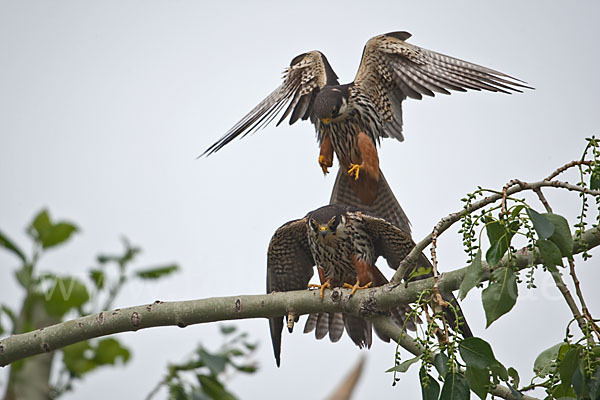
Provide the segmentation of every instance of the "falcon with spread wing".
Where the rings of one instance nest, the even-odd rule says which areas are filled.
[[[278,125],[289,116],[289,123],[309,119],[315,127],[320,148],[319,163],[325,174],[332,165],[334,151],[353,189],[364,205],[371,205],[376,198],[381,174],[376,146],[381,138],[390,137],[402,141],[402,103],[406,98],[421,99],[423,95],[432,96],[436,93],[448,94],[452,91],[483,90],[502,93],[521,92],[523,88],[530,88],[522,81],[495,70],[418,47],[407,42],[411,35],[407,32],[392,32],[373,37],[366,43],[359,68],[354,81],[340,86],[337,76],[324,55],[318,51],[313,51],[296,56],[284,72],[283,83],[236,124],[219,140],[207,149],[202,155],[215,153],[237,137],[242,137],[268,124],[282,112]]]
[[[370,216],[353,207],[338,205],[328,205],[308,213],[304,218],[286,223],[276,231],[270,242],[267,257],[267,293],[306,289],[313,274],[313,266],[317,266],[321,283],[321,298],[328,287],[350,287],[353,291],[371,286],[383,285],[389,282],[374,264],[379,256],[384,257],[391,268],[397,269],[400,263],[415,245],[410,236],[385,220]],[[332,343],[339,340],[345,328],[353,342],[360,347],[370,347],[372,342],[372,327],[370,322],[359,317],[343,313],[322,313],[309,316],[305,328],[305,333],[316,329],[316,336],[319,340],[328,334]],[[272,342],[277,365],[280,366],[281,335],[283,327],[283,317],[274,317],[269,320]],[[455,300],[453,306],[458,312],[460,324],[458,328],[454,312],[444,313],[453,330],[459,329],[464,336],[473,336]],[[414,328],[414,322],[405,316],[406,306],[390,310],[391,319],[403,328]],[[417,267],[430,268],[429,260],[422,253],[417,262]],[[389,337],[375,331],[382,340],[389,341]],[[452,297],[446,300],[452,302]]]

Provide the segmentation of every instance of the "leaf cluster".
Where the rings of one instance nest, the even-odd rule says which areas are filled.
[[[60,274],[50,271],[39,271],[38,265],[41,258],[46,252],[57,248],[66,243],[81,230],[74,224],[67,221],[53,221],[48,210],[41,210],[27,227],[26,232],[32,243],[33,250],[29,256],[7,235],[0,231],[0,247],[16,257],[20,264],[15,270],[15,279],[24,292],[23,306],[17,311],[5,304],[0,304],[0,335],[6,332],[13,334],[28,332],[50,323],[57,323],[70,316],[81,316],[109,308],[125,283],[136,279],[147,280],[157,280],[179,270],[176,264],[140,269],[129,273],[129,267],[141,250],[123,239],[125,249],[122,255],[100,255],[96,258],[100,266],[89,269],[88,280],[65,274]],[[57,397],[66,391],[71,390],[75,379],[79,379],[99,367],[127,363],[131,356],[130,352],[117,339],[109,339],[84,341],[62,349],[62,362],[59,366],[60,371],[56,382],[50,385],[52,397]],[[13,365],[11,374],[17,373],[25,362],[36,362],[32,359]]]
[[[172,364],[168,366],[168,372],[166,376],[148,397],[153,397],[162,386],[167,386],[170,399],[181,400],[195,399],[202,400],[236,400],[236,396],[226,388],[226,381],[232,372],[239,372],[253,375],[257,370],[255,363],[249,360],[256,348],[256,344],[249,342],[245,332],[239,333],[234,325],[221,325],[220,331],[225,341],[217,351],[212,352],[200,345],[188,361],[178,364]]]

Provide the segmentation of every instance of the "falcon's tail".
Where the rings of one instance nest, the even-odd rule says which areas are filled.
[[[275,317],[273,318],[269,318],[269,323],[272,342],[275,357],[278,368],[280,365],[281,342],[283,326],[283,317]]]
[[[380,169],[376,196],[374,201],[370,204],[366,204],[361,201],[358,195],[352,188],[352,178],[345,172],[343,168],[339,168],[330,200],[330,204],[342,204],[356,207],[375,217],[381,218],[393,224],[409,235],[411,231],[410,222],[407,217],[388,184],[383,174]]]
[[[320,340],[329,335],[330,342],[337,342],[343,334],[345,328],[353,342],[360,348],[370,348],[372,343],[372,324],[367,320],[344,313],[319,313],[309,315],[304,328],[304,333],[309,333],[315,330],[315,337]]]
[[[320,313],[316,314],[310,314],[305,324],[304,333],[309,333],[315,330],[315,337],[320,340],[329,335],[331,342],[337,342],[343,334],[344,328],[353,342],[360,348],[370,348],[372,344],[372,323],[365,319],[344,313]],[[407,305],[392,308],[389,312],[392,319],[398,326],[412,330],[416,330],[415,323],[421,323],[419,317],[406,320],[406,314],[412,309]],[[377,267],[373,266],[373,271],[374,275],[372,285],[374,287],[385,285],[389,282]],[[375,329],[378,337],[385,342],[390,342],[390,337]]]
[[[381,170],[375,200],[370,204],[363,203],[353,188],[351,179],[343,168],[339,168],[329,204],[343,204],[358,208],[373,216],[381,218],[391,223],[410,235],[411,231],[410,222],[387,182]],[[473,335],[467,323],[457,300],[452,293],[442,293],[443,299],[451,304],[457,313],[446,307],[444,314],[451,328],[456,331],[457,325],[456,316],[458,316],[460,326],[460,330],[465,338]],[[399,307],[391,312],[391,316],[395,323],[411,330],[415,329],[414,323],[410,320],[405,323],[407,308],[403,310]],[[421,255],[419,264],[431,271],[431,264],[427,257]],[[432,272],[430,272],[413,280],[424,279],[432,276]],[[384,341],[386,339],[378,334]]]

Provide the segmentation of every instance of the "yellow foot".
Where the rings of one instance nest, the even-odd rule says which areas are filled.
[[[348,174],[352,176],[353,175],[355,180],[358,180],[359,176],[359,171],[360,173],[361,166],[357,164],[350,164],[350,168],[347,172]]]
[[[362,286],[359,285],[359,282],[358,279],[354,285],[347,284],[349,283],[344,283],[343,287],[346,288],[350,288],[352,289],[350,295],[353,295],[357,289],[365,289],[369,288],[372,284],[372,282],[367,283],[366,285]]]
[[[320,298],[323,299],[324,297],[324,292],[326,288],[330,288],[332,287],[329,280],[326,281],[326,282],[320,285],[318,284],[310,284],[309,283],[308,288],[319,288],[320,290]]]
[[[329,173],[328,168],[332,166],[332,162],[326,159],[325,156],[321,155],[320,155],[318,160],[319,164],[322,169],[322,170],[325,175]]]

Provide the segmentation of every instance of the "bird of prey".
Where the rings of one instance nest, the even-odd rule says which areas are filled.
[[[221,149],[235,138],[244,136],[268,124],[283,112],[277,126],[289,116],[289,123],[309,119],[315,127],[320,148],[319,164],[325,174],[332,165],[334,151],[354,190],[364,205],[371,205],[376,198],[380,176],[378,153],[376,147],[381,138],[390,137],[403,142],[402,121],[402,103],[406,98],[421,99],[423,95],[433,96],[437,93],[448,94],[452,91],[483,90],[503,93],[520,92],[527,87],[524,82],[498,71],[422,48],[406,42],[412,35],[407,32],[393,32],[373,37],[366,43],[358,71],[352,83],[340,85],[337,76],[323,53],[312,51],[296,56],[284,72],[283,83],[237,123],[220,139],[206,150],[202,155],[208,155]]]
[[[370,216],[353,207],[342,205],[328,205],[308,213],[304,218],[287,222],[276,231],[269,244],[267,259],[267,293],[306,289],[313,274],[313,266],[317,266],[321,283],[321,298],[326,287],[352,287],[352,292],[361,288],[384,285],[389,282],[374,264],[379,256],[384,257],[391,268],[395,269],[415,245],[410,236],[385,220]],[[331,342],[339,340],[345,328],[353,342],[360,347],[370,347],[372,342],[372,327],[370,322],[359,317],[342,313],[323,313],[309,316],[305,328],[305,333],[315,329],[318,340],[329,334]],[[269,318],[271,336],[276,362],[280,366],[281,336],[283,325],[283,317]],[[406,306],[390,310],[392,320],[402,327],[410,327],[412,322],[404,314]],[[464,336],[473,336],[459,310],[460,330]],[[426,268],[430,265],[428,260],[422,253],[417,262],[417,266]],[[457,323],[452,312],[445,313],[452,328],[457,331]],[[376,331],[382,340],[389,341],[389,337]],[[461,310],[455,302],[455,309]]]

